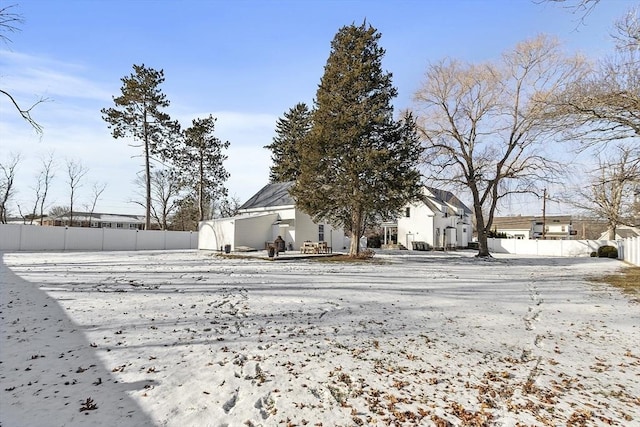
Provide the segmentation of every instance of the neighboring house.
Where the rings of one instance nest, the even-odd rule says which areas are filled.
[[[615,235],[615,240],[619,240],[628,238],[632,238],[640,236],[640,229],[636,227],[627,226],[623,225],[617,225]],[[604,231],[599,238],[599,240],[609,240],[609,235],[608,231]]]
[[[573,229],[571,216],[548,216],[544,217],[532,216],[509,216],[507,217],[495,217],[492,226],[493,231],[506,234],[507,238],[522,239],[568,240],[575,239],[577,232]]]
[[[20,217],[7,217],[7,219],[6,224],[10,224],[25,225],[30,224],[39,225],[39,218],[35,219],[32,222],[31,220]]]
[[[265,186],[238,209],[238,214],[233,217],[204,221],[199,224],[199,237],[198,241],[199,249],[220,250],[227,248],[233,251],[256,249],[265,249],[266,245],[272,242],[280,235],[284,240],[287,250],[299,250],[305,241],[319,242],[323,241],[334,250],[346,249],[347,243],[343,229],[334,229],[329,223],[315,223],[309,215],[296,208],[295,203],[289,192],[294,183],[290,182],[269,184]]]
[[[390,223],[383,224],[385,245],[393,244],[410,249],[423,249],[425,244],[432,248],[443,249],[466,248],[472,238],[472,231],[471,210],[454,195],[450,192],[424,186],[423,191],[423,196],[420,201],[409,204],[404,208],[396,224]],[[388,237],[396,235],[396,242],[390,241]]]
[[[69,226],[72,218],[74,227],[108,228],[121,229],[136,229],[143,230],[145,226],[145,217],[136,215],[113,214],[103,213],[73,212],[72,216],[68,213],[55,217],[44,218],[43,225],[48,226]]]

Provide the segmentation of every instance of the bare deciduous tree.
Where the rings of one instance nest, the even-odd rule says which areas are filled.
[[[47,158],[41,158],[42,168],[36,177],[36,181],[35,186],[31,187],[35,193],[34,203],[31,212],[27,215],[23,217],[25,224],[28,220],[31,225],[35,219],[39,217],[39,224],[43,226],[44,212],[46,201],[51,183],[54,177],[54,167],[55,169],[53,153],[50,153]]]
[[[92,219],[95,209],[95,207],[102,194],[107,187],[107,183],[102,183],[94,182],[92,186],[91,194],[92,196],[91,200],[91,204],[88,208],[89,214],[89,227],[91,227],[91,223]]]
[[[11,154],[4,162],[0,163],[0,171],[3,173],[0,176],[0,223],[6,224],[8,215],[8,202],[15,193],[14,182],[17,168],[21,160],[21,156],[18,154]]]
[[[634,226],[639,224],[634,212],[634,189],[637,182],[637,178],[640,174],[640,161],[633,159],[634,151],[629,145],[620,144],[607,155],[600,153],[599,167],[588,176],[588,184],[575,189],[568,200],[571,204],[580,209],[590,216],[605,220],[610,241],[615,239],[616,229],[619,225],[627,225]]]
[[[67,159],[66,163],[67,169],[67,174],[70,191],[70,202],[69,213],[70,217],[69,222],[69,226],[73,227],[73,211],[76,194],[77,190],[82,186],[82,180],[89,170],[78,160]]]
[[[70,209],[68,206],[63,206],[57,205],[59,206],[54,206],[49,210],[48,215],[55,218],[64,215],[68,213]]]
[[[539,193],[545,182],[552,182],[560,170],[559,166],[545,150],[557,130],[545,120],[545,106],[548,97],[569,81],[583,67],[584,61],[578,57],[568,57],[562,53],[556,41],[544,36],[520,43],[504,55],[498,63],[466,64],[452,60],[444,60],[430,66],[426,73],[426,80],[415,96],[419,128],[426,147],[426,165],[428,178],[442,186],[451,186],[468,191],[472,198],[479,243],[478,256],[489,256],[487,238],[498,203],[505,196],[516,193]]]
[[[53,153],[50,153],[48,158],[42,160],[42,169],[40,175],[42,179],[42,196],[40,200],[39,212],[40,220],[40,225],[43,225],[43,221],[46,202],[50,186],[55,176],[55,166]]]
[[[237,215],[239,207],[241,206],[240,200],[235,196],[229,196],[219,201],[215,201],[213,205],[212,210],[214,213],[214,218],[217,217],[217,218],[232,217]]]
[[[167,170],[156,169],[151,173],[151,215],[163,231],[169,228],[169,220],[176,211],[178,207],[179,198],[182,188],[177,178]],[[144,189],[146,185],[145,177],[139,174],[134,183],[141,189]],[[134,201],[133,202],[145,208],[147,202],[143,202],[144,198],[143,194],[140,194],[142,200]]]

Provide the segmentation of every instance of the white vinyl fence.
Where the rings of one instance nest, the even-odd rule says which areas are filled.
[[[590,256],[591,252],[597,251],[599,247],[607,245],[614,246],[618,249],[618,258],[640,267],[640,237],[619,240],[536,240],[510,239],[488,239],[488,244],[490,252],[501,253],[508,253],[526,255],[551,256],[562,256],[569,257]]]
[[[151,231],[102,228],[60,227],[10,224],[0,224],[0,251],[107,251],[193,249],[198,248],[198,233],[194,232],[149,230]]]
[[[640,266],[640,237],[633,238],[627,238],[621,241],[622,255],[620,258],[625,260],[625,261],[637,266]]]

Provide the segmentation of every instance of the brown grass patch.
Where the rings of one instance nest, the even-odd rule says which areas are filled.
[[[625,267],[617,274],[608,275],[592,279],[593,282],[604,283],[611,285],[622,290],[622,292],[630,296],[634,302],[640,302],[640,267]]]

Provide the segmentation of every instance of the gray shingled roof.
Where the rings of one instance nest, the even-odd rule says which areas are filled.
[[[290,188],[294,185],[294,181],[268,184],[243,204],[238,210],[245,210],[259,208],[295,205],[295,202],[289,193]]]
[[[440,203],[447,203],[458,208],[462,208],[466,215],[471,215],[472,211],[461,201],[452,193],[446,190],[442,190],[427,186],[426,188],[431,192]]]

